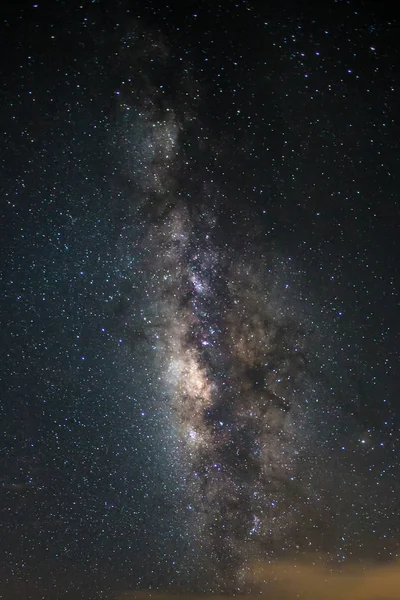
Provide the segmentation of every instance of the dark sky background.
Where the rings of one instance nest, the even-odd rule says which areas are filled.
[[[389,3],[332,1],[324,2],[40,2],[1,3],[1,265],[0,590],[6,598],[108,597],[109,590],[137,588],[232,591],[227,583],[247,560],[319,553],[337,564],[355,560],[389,563],[398,559],[400,518],[399,414],[399,186],[400,26]],[[273,446],[290,437],[290,468],[263,458],[250,468],[250,456],[262,454],[263,428],[273,416],[242,427],[241,406],[261,407],[261,387],[273,404],[281,393],[255,358],[275,325],[278,333],[265,351],[293,383],[293,348],[299,335],[303,341],[300,383],[290,384],[288,418],[275,426]],[[198,423],[191,420],[190,390],[170,390],[161,362],[197,354],[199,371],[225,389]],[[167,264],[174,282],[165,288],[168,224],[180,221],[189,240]],[[201,354],[195,341],[174,338],[173,321],[186,324],[196,319],[197,335],[219,352]],[[207,520],[214,506],[207,495],[212,486],[221,502],[214,510],[231,514],[223,536]],[[193,458],[183,440],[193,429],[207,432],[204,448]],[[278,517],[248,500],[254,492],[284,505]],[[224,482],[212,483],[208,468],[215,463],[229,474]],[[157,150],[150,156],[146,140],[157,130]],[[172,162],[166,149],[169,135],[177,131]],[[196,512],[202,530],[194,532],[187,510]],[[187,482],[201,472],[202,492]],[[240,498],[230,513],[233,484]],[[248,344],[240,355],[241,324]],[[274,475],[261,479],[267,462]],[[210,295],[196,289],[195,275]],[[249,526],[258,537],[249,547]],[[164,182],[153,189],[148,176]],[[227,421],[227,429],[216,432],[216,424]],[[216,341],[203,336],[212,326]],[[269,518],[276,524],[262,530]]]

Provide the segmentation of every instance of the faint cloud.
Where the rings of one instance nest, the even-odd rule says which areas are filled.
[[[259,562],[246,569],[246,578],[249,584],[254,590],[252,594],[244,595],[244,599],[259,600],[264,597],[269,600],[400,600],[400,564],[382,565],[352,565],[338,570],[316,563],[321,561],[321,557],[312,557],[307,560],[293,562],[283,561],[272,563]],[[116,600],[183,600],[207,600],[208,596],[196,594],[175,595],[159,592],[132,591],[119,594]],[[227,596],[211,595],[209,600],[226,600]]]

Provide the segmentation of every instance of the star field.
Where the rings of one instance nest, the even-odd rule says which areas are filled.
[[[43,3],[4,7],[2,17],[2,100],[2,366],[0,510],[2,530],[0,597],[107,597],[125,589],[243,594],[255,589],[249,574],[256,563],[272,565],[314,556],[336,570],[353,564],[392,565],[399,559],[399,482],[398,201],[398,21],[378,6],[369,2],[284,3],[278,8],[254,2],[165,4],[93,1],[75,5]]]

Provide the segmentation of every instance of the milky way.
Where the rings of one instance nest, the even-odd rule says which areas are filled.
[[[175,461],[182,478],[187,508],[183,518],[197,566],[207,560],[222,587],[240,585],[239,568],[244,562],[274,550],[277,546],[290,548],[289,535],[300,518],[298,506],[301,493],[296,477],[296,461],[300,450],[308,375],[306,351],[306,326],[293,302],[286,303],[276,290],[286,274],[274,255],[261,252],[251,223],[241,234],[242,223],[228,240],[221,232],[221,223],[230,206],[210,174],[202,154],[215,154],[209,159],[218,160],[217,141],[210,140],[194,110],[199,94],[198,88],[184,67],[170,90],[162,74],[168,71],[168,52],[163,42],[137,35],[135,39],[143,51],[132,49],[132,79],[118,90],[119,122],[114,140],[122,171],[134,191],[135,204],[142,228],[133,251],[140,257],[137,268],[143,279],[143,335],[152,342],[155,353],[154,369],[158,384],[168,400],[164,410],[174,431],[173,456],[162,458]],[[134,81],[139,81],[140,94],[135,91]],[[191,142],[186,143],[189,129]]]
[[[367,598],[391,575],[395,598],[400,547],[399,309],[398,108],[400,104],[398,22],[385,3],[353,2],[153,2],[47,2],[3,2],[2,127],[1,350],[0,597],[105,598],[148,590],[184,594],[211,593],[283,595],[288,588],[313,599],[338,594],[357,572]],[[343,570],[344,580],[328,573]]]

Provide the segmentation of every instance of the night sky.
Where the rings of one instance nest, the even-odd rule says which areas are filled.
[[[3,3],[1,7],[1,256],[0,599],[108,598],[115,591],[142,589],[233,594],[252,591],[251,565],[301,560],[311,556],[337,570],[353,565],[388,566],[400,559],[399,261],[400,79],[400,26],[389,3],[351,1],[301,2],[155,2],[40,1]]]

